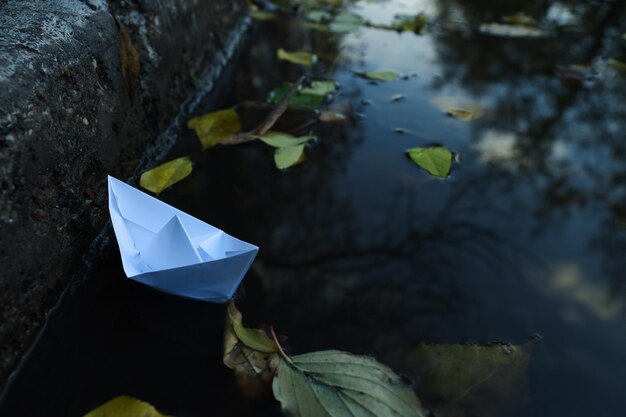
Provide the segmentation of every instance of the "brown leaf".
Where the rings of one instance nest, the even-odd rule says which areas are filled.
[[[245,397],[252,398],[262,398],[272,394],[271,386],[280,358],[276,352],[264,352],[250,348],[239,339],[236,332],[236,328],[242,329],[242,317],[240,312],[236,308],[232,299],[228,305],[228,313],[226,317],[224,340],[224,352],[223,361],[226,366],[233,370],[236,379],[242,393]],[[256,331],[264,333],[261,329]]]
[[[115,21],[120,37],[120,46],[119,50],[121,74],[129,97],[132,100],[133,95],[138,82],[140,71],[140,63],[139,56],[131,41],[130,37],[126,28],[122,23],[115,19]]]

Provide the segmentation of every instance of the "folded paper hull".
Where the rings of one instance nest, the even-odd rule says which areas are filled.
[[[111,219],[118,243],[125,273],[130,278],[164,292],[188,298],[212,302],[226,302],[231,298],[253,261],[258,251],[258,247],[230,236],[219,229],[189,215],[114,178],[109,177],[109,207]]]
[[[223,303],[231,299],[244,276],[255,258],[256,252],[241,254],[218,261],[199,264],[162,271],[150,272],[130,277],[132,279],[164,292],[188,298],[212,302]]]

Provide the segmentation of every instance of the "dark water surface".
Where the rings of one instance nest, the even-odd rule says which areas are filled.
[[[528,399],[508,416],[622,416],[626,414],[626,146],[626,76],[606,66],[607,58],[626,59],[626,14],[621,2],[469,1],[400,0],[380,3],[357,2],[353,10],[375,23],[389,23],[395,14],[426,12],[433,22],[425,35],[363,28],[347,35],[314,31],[291,19],[253,23],[247,51],[224,78],[218,95],[208,98],[201,113],[251,100],[263,101],[270,90],[303,74],[303,69],[275,58],[275,49],[315,51],[320,58],[311,75],[326,79],[335,60],[332,76],[341,86],[332,105],[350,110],[346,124],[314,126],[318,141],[308,148],[306,162],[280,173],[273,165],[272,149],[258,142],[194,153],[194,174],[161,195],[163,200],[262,248],[240,291],[238,304],[249,324],[272,323],[297,353],[333,348],[384,357],[387,352],[421,343],[486,343],[494,340],[520,344],[537,332],[544,340],[533,349],[528,374]],[[116,395],[129,394],[150,402],[166,413],[178,416],[220,416],[281,415],[274,402],[250,402],[239,397],[230,372],[221,363],[223,306],[192,302],[157,293],[124,278],[116,247],[111,247],[94,277],[54,315],[41,341],[0,406],[0,416],[79,416]],[[460,155],[460,163],[446,180],[433,179],[404,156],[405,149],[434,143],[445,145]],[[478,25],[521,10],[536,17],[549,34],[541,38],[503,38],[478,33]],[[480,105],[486,109],[484,116],[468,123],[446,116],[437,106]],[[352,72],[391,68],[409,77],[375,85]],[[192,132],[183,132],[172,157],[198,150]],[[595,66],[579,81],[563,75],[571,64]],[[405,94],[404,101],[389,101],[394,94]],[[298,124],[288,113],[282,124]]]

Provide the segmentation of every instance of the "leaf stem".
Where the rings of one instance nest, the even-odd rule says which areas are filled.
[[[274,341],[274,342],[278,348],[281,355],[285,360],[292,364],[293,363],[290,358],[284,351],[280,343],[279,342],[275,332],[273,326],[270,326],[269,329],[271,335]]]

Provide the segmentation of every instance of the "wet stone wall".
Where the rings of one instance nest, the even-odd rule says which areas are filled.
[[[46,310],[52,305],[67,282],[80,267],[85,251],[107,221],[106,174],[125,179],[133,175],[149,143],[154,148],[167,146],[167,130],[176,120],[180,107],[193,92],[211,85],[228,59],[246,22],[244,2],[228,0],[49,0],[0,0],[0,386],[40,327]]]

